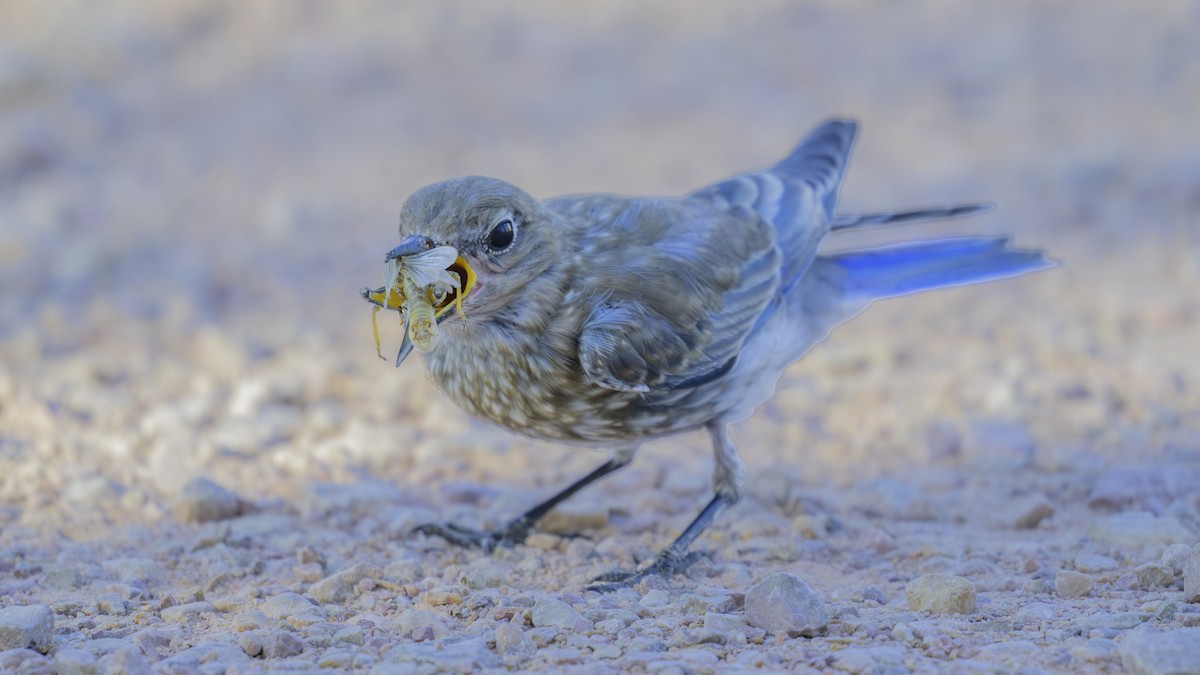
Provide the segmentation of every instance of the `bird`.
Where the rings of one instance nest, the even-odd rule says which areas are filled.
[[[706,430],[713,449],[712,497],[679,536],[638,568],[612,572],[594,580],[589,588],[604,592],[638,583],[651,575],[669,577],[685,570],[699,555],[688,550],[699,535],[744,495],[748,475],[730,430],[771,397],[783,370],[876,300],[1021,275],[1055,266],[1043,251],[1011,248],[1008,237],[974,236],[914,241],[827,253],[820,250],[826,238],[846,231],[978,214],[993,207],[979,204],[860,214],[837,214],[838,196],[858,127],[855,121],[834,119],[821,124],[773,167],[732,176],[680,197],[633,197],[593,193],[540,200],[495,177],[467,176],[429,185],[414,192],[401,207],[398,244],[384,256],[389,266],[448,245],[457,255],[449,269],[465,280],[437,305],[438,339],[422,350],[427,374],[443,393],[469,414],[528,437],[609,452],[606,463],[494,530],[478,530],[451,523],[424,523],[413,532],[486,551],[523,543],[543,516],[578,491],[630,464],[644,443],[693,430]],[[364,298],[391,309],[383,289],[362,289]],[[414,348],[406,334],[395,363],[398,367]]]

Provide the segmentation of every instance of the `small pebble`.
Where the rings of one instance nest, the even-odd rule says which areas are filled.
[[[67,647],[69,648],[57,648],[54,653],[54,675],[95,675],[98,671],[98,661],[95,655],[84,649]]]
[[[509,622],[500,624],[496,629],[495,635],[496,653],[507,666],[518,666],[532,657],[536,653],[537,648],[534,642],[519,625]]]
[[[709,612],[705,614],[703,626],[704,630],[724,636],[723,644],[745,644],[747,637],[747,631],[748,625],[743,617],[734,615]]]
[[[99,595],[96,600],[99,612],[106,615],[121,616],[125,615],[127,611],[126,605],[119,595],[112,593]]]
[[[315,615],[323,617],[325,613],[323,609],[297,593],[291,592],[283,592],[264,601],[259,608],[268,618],[285,619],[295,616]]]
[[[265,613],[260,610],[254,609],[241,612],[234,617],[234,629],[239,632],[261,628],[267,624],[268,619]]]
[[[1035,528],[1044,520],[1054,514],[1055,510],[1053,503],[1043,495],[1030,495],[1017,500],[1011,509],[1011,522],[1013,527],[1017,529],[1030,529]]]
[[[914,611],[941,613],[969,613],[975,609],[977,594],[974,585],[968,580],[962,577],[939,574],[927,574],[911,581],[905,588],[909,608]]]
[[[0,651],[14,649],[32,649],[44,652],[50,649],[54,626],[54,615],[48,606],[40,605],[17,606],[17,605],[0,608]]]
[[[363,645],[365,641],[365,636],[362,628],[358,626],[349,626],[334,633],[333,638],[335,641],[358,645]]]
[[[1089,593],[1094,585],[1094,580],[1088,575],[1069,570],[1059,570],[1055,577],[1055,590],[1060,597],[1068,599],[1080,597]]]
[[[795,637],[799,635],[811,636],[826,628],[830,619],[829,611],[825,603],[809,585],[798,577],[789,573],[780,572],[771,575],[750,589],[745,598],[745,611],[746,621],[749,625],[764,629],[774,634],[783,634]]]
[[[377,566],[366,562],[360,562],[352,566],[327,577],[311,585],[308,590],[308,594],[319,603],[339,604],[356,595],[358,591],[357,587],[360,582],[367,579],[378,579],[383,577],[383,570]]]
[[[127,675],[150,675],[152,672],[150,667],[136,648],[130,646],[119,648],[100,658],[99,667],[100,672]]]
[[[448,632],[445,622],[440,616],[431,610],[410,608],[401,612],[397,619],[399,631],[406,634],[411,635],[418,629],[427,628],[431,630],[436,638],[445,636]]]
[[[185,623],[190,619],[201,614],[212,613],[215,611],[213,606],[207,602],[199,601],[179,605],[175,605],[165,608],[160,611],[160,617],[165,621],[172,623]]]
[[[670,601],[670,597],[666,590],[659,589],[655,589],[648,592],[640,599],[639,604],[644,607],[652,608],[667,605]]]
[[[1161,563],[1171,568],[1176,575],[1183,574],[1185,565],[1193,547],[1183,544],[1173,544],[1166,547],[1160,559]]]
[[[1174,581],[1174,571],[1168,566],[1157,563],[1145,563],[1134,570],[1137,587],[1145,589],[1150,589],[1164,587],[1171,585]]]
[[[593,655],[595,658],[606,659],[615,659],[620,657],[623,655],[623,651],[617,644],[609,644],[596,647],[593,651]]]
[[[300,654],[304,651],[305,645],[302,640],[290,632],[278,630],[264,630],[244,633],[238,638],[238,644],[246,654],[253,657],[272,658],[286,658]]]
[[[534,604],[531,613],[531,619],[534,627],[551,627],[566,630],[584,631],[592,629],[593,623],[582,616],[579,612],[563,601],[552,597],[543,597]]]
[[[176,502],[175,511],[177,518],[184,522],[207,522],[231,518],[239,514],[240,504],[238,496],[211,480],[204,478],[197,478],[185,485]]]

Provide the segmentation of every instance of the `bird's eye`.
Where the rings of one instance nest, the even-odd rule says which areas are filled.
[[[497,253],[505,251],[512,245],[515,237],[515,228],[512,220],[507,218],[495,225],[488,234],[486,238],[486,244],[492,251]]]

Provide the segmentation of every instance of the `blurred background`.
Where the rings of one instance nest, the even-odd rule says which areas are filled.
[[[313,484],[383,480],[432,505],[491,501],[504,513],[600,461],[599,457],[532,443],[469,420],[436,392],[413,359],[398,371],[377,359],[359,286],[378,281],[403,199],[420,185],[467,173],[499,176],[542,198],[581,191],[675,196],[735,172],[770,165],[825,117],[856,117],[863,125],[841,202],[846,212],[991,200],[999,209],[982,217],[830,241],[831,248],[957,233],[1013,233],[1019,246],[1046,249],[1062,266],[1024,279],[880,303],[786,373],[777,397],[737,432],[753,475],[768,471],[803,485],[841,484],[934,467],[965,471],[1006,463],[1067,476],[1120,462],[1194,461],[1200,442],[1200,228],[1200,2],[1173,0],[1152,3],[918,2],[437,2],[30,2],[0,3],[0,526],[55,527],[74,536],[95,536],[97,523],[155,522],[180,484],[203,474],[258,498],[304,499]],[[650,449],[619,486],[658,481],[672,465],[687,467],[674,479],[703,492],[710,472],[707,440],[689,436]],[[385,350],[398,346],[400,322],[381,316]]]

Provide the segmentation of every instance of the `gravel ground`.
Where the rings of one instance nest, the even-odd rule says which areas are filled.
[[[1200,7],[1194,2],[1127,3],[754,3],[753,9],[674,2],[553,3],[261,3],[33,2],[0,4],[0,672],[222,673],[327,669],[394,673],[503,669],[563,672],[1089,672],[1200,673],[1200,227]],[[853,115],[865,124],[842,203],[851,211],[990,199],[1001,208],[971,220],[871,233],[836,246],[952,233],[1014,233],[1023,246],[1046,248],[1063,266],[1018,280],[879,303],[783,375],[776,398],[735,431],[751,472],[750,495],[695,545],[707,554],[687,575],[604,596],[582,590],[594,575],[644,560],[680,530],[708,497],[711,452],[700,434],[651,445],[631,468],[582,493],[549,518],[526,545],[487,556],[405,533],[428,519],[493,526],[601,462],[602,456],[524,440],[471,420],[435,392],[414,360],[398,371],[376,359],[358,286],[377,280],[401,199],[423,183],[472,172],[506,178],[543,197],[583,190],[672,195],[775,159],[827,115]]]

